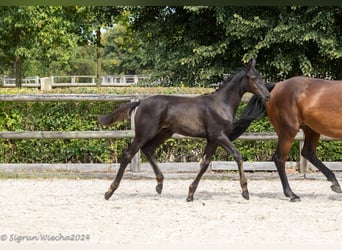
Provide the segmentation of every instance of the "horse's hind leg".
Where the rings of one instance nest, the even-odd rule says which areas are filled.
[[[136,137],[127,149],[123,154],[120,162],[120,166],[116,176],[114,180],[111,184],[108,191],[105,194],[105,199],[108,200],[112,195],[117,188],[118,188],[122,178],[125,170],[127,166],[131,161],[134,156],[138,151],[141,147],[141,142],[140,144],[136,139]]]
[[[301,155],[307,159],[316,167],[326,176],[328,181],[332,182],[331,188],[334,192],[338,193],[342,193],[341,187],[336,178],[335,174],[329,169],[318,159],[317,155],[316,150],[320,135],[308,127],[304,127],[302,128],[303,130],[305,135],[305,139]]]
[[[196,190],[199,182],[202,176],[206,171],[211,161],[213,155],[217,147],[217,144],[214,142],[210,142],[208,141],[205,149],[203,158],[200,165],[200,170],[195,179],[189,187],[189,191],[187,199],[186,199],[188,202],[193,201],[193,197]]]
[[[151,165],[156,176],[157,183],[156,190],[158,194],[161,194],[163,186],[163,183],[164,177],[159,167],[158,167],[156,159],[154,155],[155,149],[169,138],[171,137],[173,133],[171,131],[167,130],[168,131],[163,131],[143,146],[141,150],[146,155],[147,159]]]

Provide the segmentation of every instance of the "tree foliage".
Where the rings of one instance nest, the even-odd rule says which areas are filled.
[[[13,74],[22,67],[24,76],[34,73],[41,75],[81,72],[85,74],[110,74],[149,73],[166,86],[177,85],[204,86],[221,80],[224,73],[232,73],[253,57],[257,58],[258,69],[270,80],[278,80],[297,75],[302,75],[338,79],[342,79],[341,64],[342,52],[341,33],[342,7],[313,6],[303,7],[228,6],[224,7],[212,6],[165,6],[149,7],[79,6],[62,7],[58,6],[0,7],[0,69],[3,74]],[[15,63],[17,70],[12,70]]]
[[[116,107],[122,103],[121,101],[113,102],[6,102],[5,105],[0,105],[0,131],[88,131],[111,130],[126,130],[131,128],[129,120],[115,124],[111,127],[101,127],[96,120],[97,116],[111,112]],[[0,163],[105,163],[118,162],[123,151],[132,139],[126,138],[119,139],[89,139],[83,140],[79,139],[63,140],[40,139],[28,140],[16,140],[4,139],[0,140]],[[199,162],[203,155],[204,140],[182,139],[170,139],[156,150],[156,156],[159,162],[182,161]],[[271,161],[276,145],[276,141],[251,141],[235,140],[234,144],[242,154],[245,160],[252,161]],[[132,87],[128,88],[114,88],[106,89],[100,88],[95,90],[98,94],[108,93],[125,94],[141,93],[150,94],[198,94],[209,93],[208,88],[177,88],[167,87],[147,88]],[[319,141],[318,156],[324,161],[341,161],[342,147],[342,141]],[[247,132],[273,132],[273,128],[267,117],[252,123]],[[233,160],[232,156],[228,155],[223,149],[219,147],[212,160]],[[299,161],[299,144],[295,141],[289,156],[289,161]],[[93,93],[94,89],[73,88],[72,92],[76,94]],[[69,89],[54,89],[53,93],[71,93]],[[23,94],[33,90],[21,89]],[[239,114],[246,104],[238,109]],[[0,90],[1,95],[8,92]]]
[[[185,79],[191,84],[197,84],[201,82],[209,82],[221,77],[224,72],[229,73],[251,58],[257,58],[258,68],[270,78],[274,80],[286,78],[296,75],[301,75],[338,78],[342,77],[340,69],[342,54],[341,33],[342,7],[173,7],[146,7],[132,9],[133,25],[144,43],[146,50],[158,73],[173,82],[178,83]]]
[[[39,61],[39,65],[40,73],[44,75],[63,70],[68,69],[69,65],[68,63],[71,53],[70,48],[76,47],[80,38],[78,34],[80,29],[75,26],[76,20],[74,7],[48,6],[27,6],[23,7],[0,7],[0,42],[1,68],[3,72],[11,73],[11,66],[15,63],[15,68],[14,73],[17,79],[17,85],[19,85],[22,74],[22,66],[26,60],[34,60]]]

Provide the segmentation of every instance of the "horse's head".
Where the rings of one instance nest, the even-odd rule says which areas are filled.
[[[247,67],[246,68],[246,90],[256,95],[261,97],[264,101],[268,101],[270,98],[270,94],[268,90],[265,85],[264,81],[262,79],[260,74],[256,68],[255,67],[256,61],[255,59],[251,59],[248,63]]]

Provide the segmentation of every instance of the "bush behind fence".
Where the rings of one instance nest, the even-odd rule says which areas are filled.
[[[111,130],[123,130],[130,129],[129,121],[117,124],[109,128],[103,128],[96,121],[98,115],[108,113],[123,102],[82,102],[4,102],[0,107],[0,131],[88,131]],[[0,140],[0,163],[105,163],[118,162],[122,151],[129,143],[131,139],[125,138],[123,139],[68,139],[64,140],[56,139],[11,140],[11,139]],[[158,148],[156,152],[157,159],[161,162],[175,161],[184,162],[199,162],[202,155],[204,142],[200,140],[182,139],[171,139]],[[276,141],[238,141],[233,142],[241,152],[245,160],[252,161],[270,161],[275,149]],[[318,150],[319,157],[324,161],[340,161],[342,157],[342,141],[321,141]],[[266,117],[254,122],[248,132],[272,132],[273,128]],[[288,160],[299,161],[299,151],[298,142],[294,143]],[[216,153],[213,160],[233,160],[220,147]],[[241,104],[239,111],[240,112],[245,104]]]

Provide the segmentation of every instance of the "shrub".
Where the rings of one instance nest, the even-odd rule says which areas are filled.
[[[0,131],[80,131],[119,130],[130,129],[129,121],[118,123],[109,128],[101,127],[96,120],[97,116],[110,112],[123,102],[3,102],[0,107]],[[0,163],[72,163],[76,162],[87,163],[118,162],[122,151],[128,146],[130,139],[96,139],[50,140],[46,139],[40,140],[2,140],[0,142]],[[202,156],[205,142],[204,140],[176,139],[169,139],[156,150],[156,157],[160,162],[175,161],[200,161]],[[275,149],[276,141],[247,141],[237,140],[233,143],[240,151],[244,159],[250,161],[270,161]],[[342,143],[338,141],[321,141],[318,148],[319,157],[326,161],[338,161],[342,159],[341,149]],[[158,93],[207,93],[211,89],[165,88],[138,88],[132,88],[121,89],[119,94],[126,93],[143,92],[147,94]],[[274,131],[267,117],[253,122],[247,132],[265,132]],[[88,93],[92,91],[98,93],[113,93],[114,89],[98,89],[88,88],[78,89],[71,89],[55,90],[59,93],[70,92]],[[220,147],[214,156],[212,160],[233,160]],[[298,142],[295,142],[288,158],[295,161],[299,161],[299,149]],[[237,116],[246,105],[242,104],[239,109]],[[7,93],[12,90],[0,90],[0,93]]]

